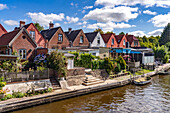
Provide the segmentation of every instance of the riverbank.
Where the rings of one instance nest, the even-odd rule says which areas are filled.
[[[68,90],[55,90],[54,92],[41,95],[34,96],[30,97],[26,97],[17,99],[10,99],[5,101],[1,101],[0,104],[0,112],[6,112],[21,109],[28,107],[29,107],[42,104],[49,103],[55,101],[64,99],[78,96],[83,95],[100,91],[113,88],[120,87],[126,85],[130,83],[130,76],[122,76],[124,77],[119,77],[119,79],[107,80],[103,83],[98,84],[89,86],[82,86],[84,85],[77,86],[73,86],[68,88]],[[156,74],[159,71],[163,69],[164,70],[166,70],[170,68],[170,64],[166,64],[164,65],[159,67],[152,72],[143,75],[146,76],[152,76]],[[140,76],[141,75],[137,76],[134,78],[140,77]]]

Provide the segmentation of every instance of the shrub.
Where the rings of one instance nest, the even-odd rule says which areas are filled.
[[[113,62],[109,59],[111,58],[104,58],[104,68],[105,68],[107,73],[110,74],[113,72],[114,68],[115,68]]]
[[[121,67],[121,69],[124,69],[122,70],[126,69],[126,63],[124,59],[120,56],[116,59],[117,63],[119,63]]]
[[[117,72],[117,73],[121,71],[121,66],[118,62],[117,65],[117,67],[115,67],[115,72]]]
[[[3,101],[7,100],[7,97],[5,97],[0,100]]]
[[[7,99],[11,99],[12,97],[12,95],[11,94],[7,94],[6,97]]]
[[[25,94],[21,92],[13,92],[12,96],[15,98],[20,98],[24,97]]]
[[[0,77],[0,91],[6,84],[7,83],[2,81],[4,81],[4,77]]]
[[[53,90],[53,88],[48,88],[47,92],[52,92]]]

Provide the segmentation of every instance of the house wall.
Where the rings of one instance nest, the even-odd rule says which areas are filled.
[[[105,44],[103,39],[100,33],[98,31],[98,33],[93,41],[93,44],[92,42],[91,47],[105,47]],[[100,37],[100,44],[98,44],[97,40],[98,42],[98,37]]]
[[[124,35],[119,45],[119,46],[116,47],[126,48],[126,44],[127,40],[125,36],[126,35]],[[125,45],[123,45],[123,41],[125,40]]]
[[[89,43],[87,38],[82,30],[80,32],[74,41],[73,44],[74,47],[79,46],[89,46]],[[83,36],[83,43],[80,43],[80,36]]]
[[[118,45],[115,37],[113,36],[115,35],[111,35],[111,36],[106,46],[106,47],[110,48],[111,47],[117,47]],[[112,45],[112,39],[114,39],[114,45]]]
[[[65,34],[61,28],[59,28],[52,38],[48,43],[47,45],[49,46],[46,46],[50,49],[54,48],[61,49],[64,47],[69,47],[69,41]],[[62,34],[63,36],[63,41],[61,42],[58,41],[58,34]]]
[[[45,40],[41,34],[35,27],[33,24],[29,24],[31,25],[27,28],[28,33],[31,31],[35,31],[35,42],[37,43],[38,47],[42,47],[45,48]]]
[[[134,41],[133,41],[130,46],[133,47],[140,47],[140,44],[138,40],[138,46],[134,46]]]
[[[25,32],[24,32],[19,35],[21,36],[17,36],[19,37],[13,42],[12,47],[12,51],[16,50],[17,52],[18,53],[19,53],[19,49],[26,49],[27,51],[27,59],[31,60],[31,58],[32,60],[35,55],[35,50],[36,46]],[[24,39],[21,37],[23,36],[27,37]]]

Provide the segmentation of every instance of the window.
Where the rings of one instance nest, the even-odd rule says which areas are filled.
[[[138,46],[138,42],[136,41],[134,41],[134,46]]]
[[[33,40],[35,40],[35,31],[30,31],[30,35]]]
[[[100,44],[100,37],[98,37],[97,42],[97,44]]]
[[[5,50],[6,55],[8,55],[8,49]]]
[[[12,55],[12,50],[13,49],[9,48],[9,55]]]
[[[112,45],[114,45],[114,39],[112,39]]]
[[[80,36],[80,43],[83,43],[83,36]]]
[[[20,49],[19,52],[20,59],[26,59],[26,55],[27,57],[26,53],[26,49]]]
[[[125,43],[125,39],[123,42],[123,45],[125,45],[126,41]]]
[[[58,41],[62,42],[63,40],[63,35],[62,34],[58,34]]]

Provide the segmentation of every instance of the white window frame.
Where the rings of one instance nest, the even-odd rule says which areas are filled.
[[[30,35],[33,40],[35,40],[35,31],[30,31]]]
[[[26,59],[27,57],[27,50],[25,49],[19,49],[19,53],[20,59]],[[25,58],[24,55],[24,50],[25,52]]]
[[[61,42],[63,41],[63,34],[58,34],[58,41]]]
[[[83,43],[84,42],[83,37],[84,36],[80,36],[80,43]]]

